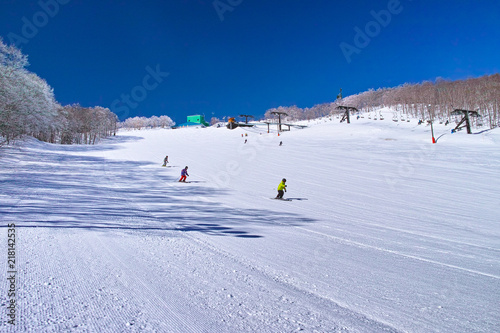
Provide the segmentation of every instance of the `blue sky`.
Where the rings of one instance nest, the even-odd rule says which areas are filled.
[[[499,73],[500,35],[500,3],[496,1],[445,0],[441,1],[398,0],[380,1],[353,1],[185,0],[128,1],[124,0],[68,0],[10,1],[0,0],[0,36],[7,42],[14,42],[29,56],[30,70],[42,77],[54,88],[57,100],[62,104],[79,103],[84,106],[98,105],[111,108],[122,118],[135,116],[168,115],[178,123],[184,122],[189,114],[204,114],[206,118],[252,114],[260,118],[268,108],[295,105],[302,107],[333,101],[341,87],[345,96],[362,92],[370,88],[393,87],[407,82],[414,83],[437,78],[459,79]]]

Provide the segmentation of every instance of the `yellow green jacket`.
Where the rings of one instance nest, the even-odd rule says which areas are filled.
[[[286,186],[284,182],[281,182],[278,187],[278,191],[283,190],[287,191],[286,190]]]

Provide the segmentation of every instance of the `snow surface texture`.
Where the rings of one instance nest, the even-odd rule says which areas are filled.
[[[57,332],[384,332],[500,332],[500,130],[450,133],[451,126],[435,125],[437,144],[431,144],[430,127],[412,122],[392,122],[390,114],[383,120],[353,119],[351,124],[325,120],[306,123],[310,127],[281,134],[253,128],[230,130],[223,128],[126,131],[97,146],[57,146],[30,140],[0,150],[1,203],[0,208],[1,225],[0,240],[6,249],[8,222],[17,224],[17,317],[15,327],[7,323],[7,254],[1,276],[2,331]],[[287,177],[289,202],[273,200],[279,181]],[[177,183],[182,167],[189,166],[189,184]],[[169,158],[168,168],[161,167],[166,154]]]

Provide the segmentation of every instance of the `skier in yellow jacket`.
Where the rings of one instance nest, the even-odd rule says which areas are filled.
[[[284,177],[278,187],[278,196],[277,194],[276,199],[283,199],[284,192],[286,192],[286,180]]]

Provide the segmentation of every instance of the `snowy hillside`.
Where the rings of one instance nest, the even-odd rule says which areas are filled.
[[[97,146],[59,146],[29,140],[0,150],[2,244],[7,244],[7,224],[16,224],[16,326],[8,324],[7,254],[1,272],[2,331],[61,332],[454,332],[500,332],[500,168],[500,130],[474,130],[476,134],[450,133],[451,126],[435,125],[436,144],[431,143],[430,127],[415,122],[393,122],[389,114],[384,120],[354,119],[349,124],[326,120],[306,123],[309,127],[278,134],[263,127],[229,130],[223,128],[125,131]],[[271,200],[282,177],[287,179],[287,201]],[[189,183],[177,183],[182,167],[189,166]],[[169,167],[161,167],[165,155],[169,155]]]

